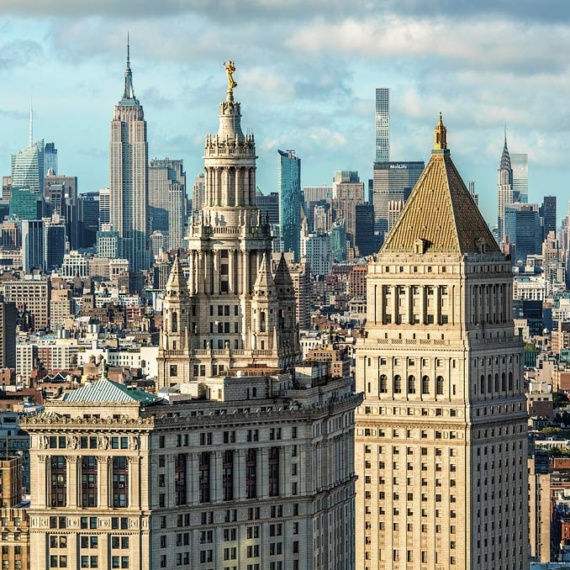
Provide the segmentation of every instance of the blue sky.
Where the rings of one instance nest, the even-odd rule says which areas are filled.
[[[201,0],[0,0],[0,173],[10,174],[10,155],[27,144],[30,96],[34,106],[34,137],[57,143],[61,174],[78,175],[80,192],[108,186],[108,145],[113,107],[122,95],[127,33],[131,36],[131,58],[136,95],[144,106],[148,126],[149,156],[183,158],[190,183],[201,169],[205,135],[217,131],[218,104],[225,96],[226,80],[222,62],[232,58],[237,63],[235,97],[242,103],[242,127],[255,133],[258,153],[258,184],[265,193],[276,190],[277,149],[295,149],[302,160],[302,185],[329,184],[336,169],[358,170],[363,181],[371,177],[374,154],[374,88],[391,88],[391,160],[428,160],[438,112],[442,111],[452,155],[465,181],[476,180],[482,212],[492,224],[496,219],[496,179],[506,122],[510,152],[529,152],[529,201],[536,202],[549,193],[558,196],[558,219],[567,213],[570,166],[570,61],[570,3],[553,0],[383,0],[288,0],[220,0],[208,2]]]

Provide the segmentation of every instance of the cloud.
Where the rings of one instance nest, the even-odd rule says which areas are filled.
[[[19,68],[24,67],[43,58],[43,50],[41,45],[35,41],[27,40],[15,40],[4,43],[0,48],[0,69]]]

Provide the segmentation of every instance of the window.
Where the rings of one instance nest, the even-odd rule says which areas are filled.
[[[279,447],[273,447],[269,449],[268,468],[269,466],[269,496],[279,496]]]
[[[204,452],[199,455],[199,496],[201,504],[210,501],[210,452]]]
[[[91,455],[84,455],[81,460],[81,476],[82,486],[81,490],[82,496],[82,503],[83,507],[91,508],[97,506],[98,497],[97,494],[97,473],[98,475],[97,461],[96,457]]]
[[[411,375],[408,378],[408,393],[411,394],[415,394],[416,390],[416,383],[415,376]]]
[[[402,389],[401,382],[401,377],[400,375],[396,375],[394,378],[394,393],[401,393]]]
[[[383,375],[380,376],[379,391],[381,393],[386,393],[387,391],[387,376],[383,374]]]
[[[438,376],[436,380],[436,394],[439,395],[443,395],[444,393],[444,379],[442,376]]]
[[[422,394],[429,394],[430,389],[429,384],[429,377],[427,376],[423,376],[422,381]]]
[[[114,507],[128,507],[129,483],[129,474],[127,458],[123,456],[117,456],[112,458],[112,464],[113,504]]]
[[[66,507],[67,495],[67,465],[66,458],[63,456],[55,455],[50,458],[51,482],[50,490],[51,492],[51,508]]]

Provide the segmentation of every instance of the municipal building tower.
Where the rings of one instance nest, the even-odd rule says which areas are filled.
[[[220,104],[218,134],[207,137],[205,147],[205,203],[189,227],[189,279],[185,277],[177,259],[166,291],[164,309],[165,320],[160,339],[159,360],[159,386],[208,381],[211,398],[217,394],[215,386],[231,370],[255,365],[284,370],[300,360],[300,352],[296,322],[296,304],[293,283],[283,257],[274,276],[270,266],[272,239],[268,220],[263,218],[255,204],[256,157],[254,135],[242,133],[240,104],[234,100],[233,65],[229,61],[227,99]]]

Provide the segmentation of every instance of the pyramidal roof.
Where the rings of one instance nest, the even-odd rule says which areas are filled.
[[[271,273],[271,269],[269,259],[265,252],[263,253],[262,262],[261,262],[256,281],[253,288],[257,291],[266,291],[270,294],[275,294],[275,283],[273,277]]]
[[[188,283],[184,274],[180,260],[177,253],[166,285],[166,290],[172,290],[181,291],[185,292],[188,287]]]
[[[446,139],[446,130],[440,113],[439,122],[435,129],[435,142],[430,159],[397,220],[387,237],[381,252],[423,253],[430,252],[437,252],[458,254],[477,253],[484,250],[490,252],[500,252],[498,245],[451,159]]]
[[[276,286],[280,287],[287,286],[293,286],[293,282],[290,275],[285,258],[284,254],[282,252],[279,262],[275,275],[274,281]]]

